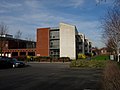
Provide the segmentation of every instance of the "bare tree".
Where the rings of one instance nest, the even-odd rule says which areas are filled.
[[[17,39],[20,39],[22,35],[22,32],[19,30],[18,30],[15,35],[16,40]]]
[[[34,38],[30,36],[32,35],[28,34],[27,34],[25,38],[27,41],[34,41]]]
[[[105,44],[107,46],[107,50],[110,54],[114,54],[118,52],[115,52],[116,50],[116,43],[115,45],[114,40],[112,40],[112,38],[108,40]]]
[[[107,11],[107,13],[103,20],[102,24],[103,30],[103,37],[105,41],[105,43],[108,48],[111,52],[116,52],[114,53],[118,55],[119,53],[120,39],[119,35],[120,37],[120,6],[118,4],[114,4],[114,7],[113,7]],[[115,1],[118,2],[118,1],[119,0]],[[119,59],[118,60],[119,62]]]
[[[107,1],[105,0],[96,0],[97,4],[99,4],[104,1],[105,2]]]
[[[120,0],[115,0],[115,2],[114,2],[116,6],[120,6]]]
[[[5,42],[6,40],[4,36],[5,35],[8,33],[8,27],[5,23],[1,22],[0,25],[0,55],[1,55],[3,51],[3,47],[5,46]]]
[[[0,25],[0,35],[3,35],[8,33],[8,27],[5,23],[1,22]]]
[[[22,36],[22,32],[19,30],[18,30],[15,35],[14,38],[16,39],[17,45],[18,50],[20,47],[20,40],[19,40],[21,37]]]

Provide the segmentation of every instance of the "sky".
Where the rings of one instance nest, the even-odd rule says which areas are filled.
[[[22,33],[22,38],[31,38],[32,40],[36,40],[36,30],[37,28],[52,27],[58,27],[60,22],[62,22],[74,25],[77,27],[78,32],[85,34],[86,38],[88,38],[91,42],[92,40],[93,46],[94,46],[99,48],[104,47],[104,43],[103,43],[101,34],[102,34],[101,24],[101,20],[104,15],[105,15],[108,8],[109,7],[112,5],[112,1],[114,0],[108,0],[99,4],[97,4],[97,1],[99,0],[0,0],[0,22],[4,22],[8,27],[8,33],[14,35],[15,35],[18,30],[20,30]]]

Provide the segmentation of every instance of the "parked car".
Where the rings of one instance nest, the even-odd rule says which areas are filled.
[[[6,68],[11,67],[10,59],[7,57],[0,56],[0,68]]]
[[[18,60],[14,58],[4,57],[0,57],[0,68],[8,68],[13,67],[13,68],[17,67],[21,67],[25,66],[25,63],[21,61],[18,61]]]
[[[12,66],[13,68],[18,67],[24,67],[25,65],[26,64],[22,61],[19,61],[15,58],[11,58],[11,60],[10,60],[12,64]]]

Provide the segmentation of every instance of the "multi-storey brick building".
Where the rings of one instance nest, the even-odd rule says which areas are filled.
[[[16,39],[12,37],[14,36],[6,34],[5,35],[1,35],[0,38],[0,57],[1,55],[4,56],[10,56],[8,57],[15,56],[21,56],[32,55],[36,55],[36,42],[32,41],[24,40],[20,39]]]
[[[24,56],[28,55],[37,56],[42,56],[59,57],[70,57],[72,59],[76,59],[79,52],[85,54],[91,52],[92,43],[87,40],[89,39],[86,39],[84,34],[78,32],[76,26],[68,24],[62,23],[61,22],[58,28],[50,28],[52,27],[46,28],[38,28],[37,31],[37,42],[30,41],[18,39],[13,38],[13,36],[11,35],[4,35],[0,36],[0,42],[4,42],[2,50],[2,55],[11,56]],[[0,47],[1,49],[1,45]]]
[[[36,52],[37,56],[43,56],[60,57],[70,57],[72,59],[76,59],[79,52],[80,53],[84,53],[84,55],[87,51],[87,53],[91,52],[90,49],[91,51],[90,47],[91,49],[91,44],[88,40],[87,43],[84,35],[85,34],[78,33],[76,26],[63,23],[60,23],[59,28],[38,28],[37,31],[37,37]],[[88,48],[85,48],[86,47]]]

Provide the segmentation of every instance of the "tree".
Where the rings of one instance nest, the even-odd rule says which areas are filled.
[[[5,42],[6,40],[3,35],[6,35],[8,32],[8,27],[5,23],[1,22],[0,25],[0,55],[1,55],[3,51],[3,47],[5,46]]]
[[[98,5],[102,3],[102,2],[106,2],[108,0],[96,0],[96,5]]]
[[[16,40],[17,39],[20,39],[22,35],[22,32],[19,30],[18,30],[15,35]]]
[[[30,34],[27,34],[25,39],[28,41],[34,41],[34,40],[31,36]]]
[[[110,51],[111,52],[116,52],[114,53],[118,55],[119,53],[120,39],[119,35],[120,37],[120,5],[117,3],[120,2],[120,0],[116,0],[113,7],[112,8],[108,10],[106,15],[103,19],[102,23],[103,33],[103,37],[105,41],[105,43],[107,47]],[[119,62],[119,59],[118,60]]]
[[[15,37],[17,43],[17,47],[19,50],[20,46],[19,48],[20,44],[19,39],[21,38],[22,34],[23,33],[19,30],[18,30],[15,35],[14,37]]]
[[[8,33],[8,27],[5,23],[1,22],[0,25],[0,35],[3,35]]]
[[[113,2],[117,5],[115,6],[120,6],[120,0],[115,0],[115,2]]]

